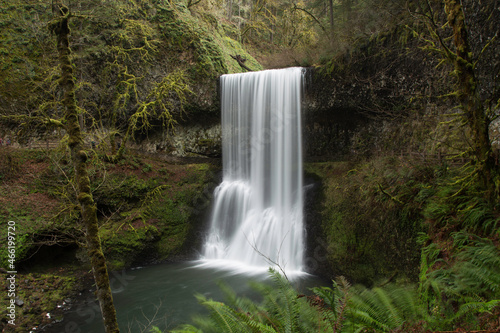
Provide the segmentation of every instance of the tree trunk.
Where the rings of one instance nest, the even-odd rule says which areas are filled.
[[[342,3],[344,12],[345,22],[349,23],[348,24],[351,22],[352,4],[352,0],[342,0]]]
[[[69,36],[70,32],[68,22],[71,16],[69,8],[58,2],[52,9],[57,16],[48,26],[57,37],[57,46],[61,71],[60,85],[64,93],[63,102],[65,109],[65,127],[69,137],[68,144],[74,169],[78,191],[78,200],[80,204],[83,224],[85,228],[88,255],[91,262],[96,288],[96,295],[99,301],[106,333],[115,333],[119,332],[106,263],[101,247],[101,243],[98,233],[98,223],[95,204],[90,189],[90,182],[87,170],[87,154],[84,149],[83,140],[79,123],[75,95],[75,82],[72,64],[70,58]]]
[[[228,21],[231,21],[232,17],[233,7],[233,0],[228,0],[227,5],[227,13]]]
[[[334,18],[333,9],[334,3],[333,5],[333,0],[328,0],[329,6],[329,13],[330,31],[330,37],[333,38],[334,26]]]
[[[473,64],[472,55],[463,9],[461,3],[456,0],[445,0],[444,2],[449,26],[453,29],[453,38],[456,49],[455,70],[458,82],[458,97],[464,113],[464,118],[471,132],[472,152],[474,156],[476,164],[476,169],[478,173],[482,184],[487,193],[487,197],[491,200],[496,200],[499,196],[499,180],[492,153],[491,144],[489,136],[489,120],[486,114],[486,110],[477,92],[477,88],[478,82]]]

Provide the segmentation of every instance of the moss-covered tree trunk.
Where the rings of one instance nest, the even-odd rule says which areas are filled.
[[[454,61],[455,68],[455,72],[458,82],[458,98],[463,109],[465,121],[470,129],[472,150],[476,165],[476,169],[479,175],[482,184],[487,193],[488,198],[492,201],[498,200],[499,196],[499,174],[496,168],[491,146],[491,142],[489,136],[489,126],[490,122],[487,116],[485,107],[477,93],[478,80],[475,74],[474,64],[462,5],[460,1],[454,0],[445,0],[444,2],[449,26],[453,29],[453,38],[456,49],[456,53]]]
[[[87,154],[84,148],[82,135],[79,123],[75,95],[75,80],[73,74],[73,69],[70,57],[71,53],[69,45],[69,20],[71,16],[69,8],[58,2],[53,8],[56,17],[50,22],[49,27],[57,37],[57,46],[61,71],[60,85],[64,93],[63,102],[65,109],[64,125],[69,138],[68,143],[71,153],[71,157],[74,169],[78,191],[78,199],[81,209],[87,244],[87,250],[91,263],[96,286],[96,295],[99,301],[106,333],[119,332],[106,263],[101,247],[101,243],[98,233],[98,223],[95,203],[90,190],[90,181],[87,170]]]

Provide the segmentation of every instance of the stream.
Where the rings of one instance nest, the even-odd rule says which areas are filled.
[[[260,272],[253,274],[218,269],[213,267],[200,266],[198,262],[181,262],[141,267],[110,273],[110,278],[119,325],[121,332],[142,333],[149,332],[152,327],[156,326],[165,332],[185,323],[191,323],[192,316],[196,314],[208,314],[207,310],[198,303],[194,295],[200,294],[218,301],[226,301],[218,285],[218,281],[222,281],[234,289],[238,296],[245,296],[259,301],[259,298],[249,285],[249,281],[268,281],[268,274]],[[104,332],[99,306],[91,292],[87,292],[82,299],[76,302],[66,313],[63,321],[43,330],[49,333],[97,333]],[[321,280],[313,276],[305,274],[293,278],[292,282],[300,291],[307,292],[307,288],[324,284]]]

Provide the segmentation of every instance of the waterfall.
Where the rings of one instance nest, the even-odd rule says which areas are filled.
[[[304,246],[301,120],[301,103],[304,69],[300,68],[283,69],[225,75],[220,78],[221,93],[223,180],[215,190],[213,209],[207,238],[203,251],[203,257],[205,261],[217,260],[219,264],[226,262],[246,267],[250,270],[278,266],[287,272],[302,271]]]

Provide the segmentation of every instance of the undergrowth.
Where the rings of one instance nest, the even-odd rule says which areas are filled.
[[[342,276],[331,282],[333,287],[317,287],[312,289],[313,294],[309,296],[298,294],[290,281],[275,271],[269,270],[273,284],[253,284],[254,289],[260,293],[263,301],[257,302],[244,297],[239,297],[226,286],[222,286],[227,298],[226,303],[206,298],[202,295],[197,295],[198,301],[210,311],[209,317],[195,317],[193,325],[183,325],[171,332],[177,333],[200,332],[397,332],[461,331],[486,330],[498,329],[497,320],[500,310],[500,250],[491,241],[464,233],[456,233],[454,243],[462,249],[456,256],[456,264],[432,269],[439,260],[437,255],[432,255],[435,251],[424,248],[422,258],[427,264],[422,264],[421,281],[417,284],[400,285],[391,283],[379,287],[369,288],[359,285],[351,286]]]

